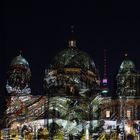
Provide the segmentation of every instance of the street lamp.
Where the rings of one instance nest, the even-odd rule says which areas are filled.
[[[125,121],[121,122],[119,129],[120,127],[120,139],[123,140],[124,140],[124,122]]]
[[[20,124],[18,122],[17,126],[18,130],[19,140],[22,140],[22,135],[21,133],[22,129],[21,131],[22,128]]]
[[[137,126],[137,130],[138,140],[140,140],[140,121],[139,121]]]
[[[121,100],[120,105],[120,113],[121,123],[119,129],[120,127],[120,131],[121,135],[119,136],[121,136],[121,140],[124,140],[125,138],[125,129],[124,124],[125,126],[124,122],[125,116],[124,109],[125,111],[125,105],[126,97],[125,96],[121,96],[120,99]]]

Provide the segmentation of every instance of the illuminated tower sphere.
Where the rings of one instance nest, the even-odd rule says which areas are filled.
[[[116,78],[117,78],[117,95],[122,96],[134,96],[138,95],[138,80],[139,76],[138,71],[137,71],[134,63],[132,62],[134,61],[132,61],[127,58],[127,54],[125,54],[125,58],[121,64],[120,67],[119,71]]]
[[[29,83],[31,76],[30,67],[29,69],[29,64],[25,58],[20,54],[21,55],[16,56],[12,61],[9,68],[8,72],[7,81],[6,88],[8,93],[15,94],[29,94],[31,91],[29,87]]]

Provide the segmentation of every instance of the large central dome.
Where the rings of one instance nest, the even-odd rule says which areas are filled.
[[[51,69],[56,69],[71,68],[80,68],[82,69],[94,71],[95,69],[95,65],[93,61],[90,56],[86,53],[76,48],[68,47],[68,48],[62,51],[56,55],[56,56],[53,60],[52,64],[50,66]]]
[[[76,41],[74,38],[70,38],[68,42],[68,47],[56,55],[53,60],[49,67],[45,72],[45,85],[46,89],[51,89],[51,87],[56,88],[56,92],[54,92],[58,95],[68,95],[68,93],[73,93],[77,95],[82,93],[82,94],[87,92],[88,93],[90,94],[92,90],[92,94],[95,95],[99,89],[100,81],[99,75],[94,63],[94,62],[91,58],[87,53],[80,50],[76,47]],[[85,97],[90,97],[86,95]]]
[[[82,70],[86,70],[85,71],[89,70],[95,73],[96,73],[96,70],[94,62],[91,58],[87,53],[82,51],[77,48],[76,44],[76,40],[72,29],[72,33],[69,39],[68,40],[68,47],[56,55],[53,60],[50,66],[50,69],[61,70],[65,69],[66,68],[78,68]]]

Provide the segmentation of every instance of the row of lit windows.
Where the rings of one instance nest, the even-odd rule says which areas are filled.
[[[132,111],[131,110],[127,110],[126,112],[126,116],[129,120],[130,119],[132,115]],[[110,118],[111,116],[111,111],[110,110],[106,110],[106,118]]]

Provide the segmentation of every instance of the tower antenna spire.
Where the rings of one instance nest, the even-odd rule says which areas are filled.
[[[109,91],[108,86],[107,72],[107,60],[106,49],[104,49],[104,70],[102,84],[102,93],[105,97],[107,95]]]
[[[104,78],[107,78],[107,62],[106,49],[104,49]]]

